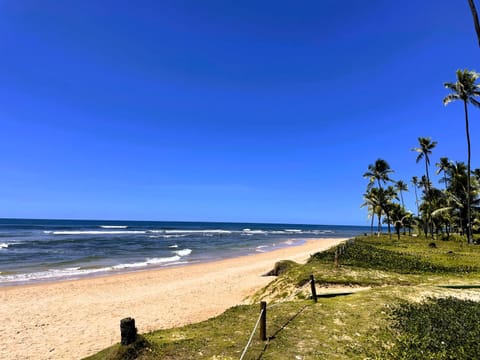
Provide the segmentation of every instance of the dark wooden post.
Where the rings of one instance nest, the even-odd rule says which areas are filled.
[[[267,340],[266,329],[266,321],[267,303],[264,301],[262,301],[260,305],[261,314],[260,327],[260,337],[262,341],[266,341]]]
[[[124,345],[128,345],[134,342],[135,342],[137,334],[137,330],[135,326],[135,321],[133,318],[127,317],[129,318],[125,318],[120,321],[121,339],[121,344]]]
[[[314,275],[312,275],[314,274],[310,275],[310,282],[311,286],[312,298],[316,304],[317,302],[317,295],[316,291]]]

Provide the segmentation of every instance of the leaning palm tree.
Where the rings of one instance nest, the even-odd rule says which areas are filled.
[[[475,106],[480,107],[480,103],[476,98],[480,96],[480,85],[476,84],[476,82],[480,75],[474,71],[465,69],[456,71],[457,81],[454,83],[445,83],[444,86],[453,92],[443,99],[443,103],[446,105],[453,101],[460,100],[464,102],[464,108],[466,129],[467,147],[468,150],[467,173],[467,239],[469,244],[473,243],[471,221],[470,196],[470,179],[471,169],[470,167],[471,155],[469,127],[468,110],[468,103],[472,104]]]
[[[388,163],[388,162],[382,159],[377,159],[374,164],[370,164],[368,167],[368,171],[362,176],[369,179],[369,183],[368,188],[371,188],[375,183],[377,181],[379,189],[382,189],[382,184],[392,180],[390,179],[389,174],[393,172]]]
[[[404,181],[400,180],[395,183],[395,187],[398,192],[399,192],[403,209],[405,209],[403,195],[403,191],[408,191],[408,185]]]
[[[435,174],[438,175],[443,172],[443,180],[445,188],[446,190],[447,188],[447,173],[451,166],[451,164],[450,160],[446,157],[441,157],[439,162],[435,164],[437,168],[437,170]]]

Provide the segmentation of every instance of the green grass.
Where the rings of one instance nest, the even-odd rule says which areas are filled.
[[[477,359],[480,353],[480,325],[480,303],[467,300],[462,300],[452,297],[445,298],[430,298],[421,303],[404,303],[391,310],[392,322],[392,328],[395,333],[395,346],[385,352],[385,356],[389,358],[415,360],[429,359],[444,360],[458,360]]]
[[[336,250],[340,253],[337,267],[334,262],[335,249],[314,255],[306,265],[287,262],[281,265],[281,274],[267,286],[252,297],[252,305],[235,306],[219,316],[201,323],[143,334],[144,340],[128,351],[118,345],[108,348],[88,359],[131,359],[132,354],[139,359],[239,359],[259,314],[259,301],[264,300],[274,307],[267,309],[267,342],[261,341],[257,333],[244,359],[382,359],[395,358],[413,359],[409,354],[429,349],[428,357],[417,357],[421,359],[450,359],[438,344],[445,338],[442,334],[459,332],[457,328],[441,327],[440,333],[422,332],[421,328],[429,317],[433,322],[439,313],[446,313],[443,323],[469,324],[468,333],[477,334],[480,328],[480,321],[469,322],[463,317],[470,316],[477,308],[474,302],[445,302],[434,300],[440,297],[462,296],[466,294],[480,298],[480,271],[480,246],[469,246],[456,241],[435,241],[436,247],[428,247],[431,240],[404,236],[399,241],[381,237],[362,237]],[[309,278],[313,274],[319,287],[338,288],[338,293],[346,293],[358,286],[369,286],[368,290],[349,295],[318,299],[316,304],[311,301]],[[472,344],[462,348],[449,341],[455,353],[468,354],[477,348]],[[437,347],[427,346],[432,341]],[[411,325],[404,319],[412,319]]]

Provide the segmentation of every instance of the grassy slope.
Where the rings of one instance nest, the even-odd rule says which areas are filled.
[[[259,314],[258,301],[263,300],[276,305],[268,310],[267,327],[268,342],[259,341],[257,333],[245,359],[348,359],[385,358],[385,354],[391,354],[399,331],[392,329],[391,307],[403,301],[416,302],[429,296],[467,295],[480,298],[480,289],[450,289],[437,286],[449,284],[480,284],[480,247],[452,241],[436,241],[436,248],[429,247],[430,240],[405,236],[400,241],[390,240],[386,237],[376,238],[367,237],[361,238],[341,249],[338,268],[334,266],[334,250],[317,254],[304,266],[289,262],[284,273],[254,296],[251,306],[238,306],[230,309],[221,315],[204,322],[179,328],[158,331],[144,335],[146,341],[130,349],[116,345],[93,356],[88,359],[238,359]],[[341,287],[341,292],[356,286],[367,286],[371,289],[346,296],[322,298],[315,304],[309,299],[310,289],[308,282],[310,274],[314,274],[319,289]]]

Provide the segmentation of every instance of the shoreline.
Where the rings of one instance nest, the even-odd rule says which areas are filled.
[[[318,241],[325,238],[293,238],[278,244],[267,245],[267,247],[272,246],[272,249],[264,251],[256,251],[248,252],[247,250],[238,252],[238,254],[232,253],[232,255],[213,257],[207,257],[189,262],[188,261],[164,265],[153,265],[136,268],[127,268],[116,270],[95,271],[88,273],[79,275],[51,277],[28,280],[8,281],[0,282],[0,290],[6,288],[15,287],[30,286],[82,280],[120,275],[132,273],[136,273],[167,269],[171,269],[188,266],[199,265],[247,256],[251,256],[265,253],[274,252],[282,249],[301,246],[310,241]]]
[[[119,341],[119,323],[122,318],[133,317],[140,333],[158,329],[176,327],[205,320],[220,314],[231,307],[245,302],[245,298],[269,283],[273,278],[261,276],[272,269],[275,262],[281,260],[306,261],[311,254],[325,250],[346,240],[345,238],[307,240],[303,245],[285,247],[273,251],[203,263],[199,263],[176,267],[152,269],[72,280],[0,287],[0,315],[4,321],[0,333],[3,340],[0,346],[0,359],[76,359],[90,355]]]

